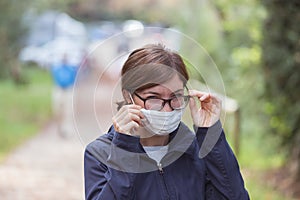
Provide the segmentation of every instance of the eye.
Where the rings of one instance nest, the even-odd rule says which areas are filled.
[[[178,93],[173,95],[172,94],[171,98],[178,98],[184,96],[184,94],[182,93]]]
[[[146,99],[159,99],[159,97],[155,96],[150,96],[146,97]]]

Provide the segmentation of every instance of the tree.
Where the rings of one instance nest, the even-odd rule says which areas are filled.
[[[43,1],[35,0],[31,1],[25,0],[21,1],[15,0],[0,0],[0,44],[1,48],[0,53],[0,79],[8,78],[12,78],[16,83],[22,83],[23,81],[20,64],[18,61],[18,54],[22,44],[22,40],[25,34],[26,36],[26,31],[29,27],[29,24],[23,24],[24,13],[30,9],[35,12],[39,12],[43,10],[48,9],[66,10],[69,5],[78,1],[76,0],[49,0]]]
[[[21,18],[23,11],[25,7],[26,1],[16,1],[2,0],[0,3],[0,44],[1,48],[0,53],[0,78],[6,78],[12,76],[16,82],[21,81],[19,67],[16,61],[20,42],[20,34],[24,31],[24,27],[21,24]]]
[[[295,163],[297,167],[296,176],[299,181],[300,179],[300,106],[300,35],[300,28],[299,24],[300,20],[300,2],[297,0],[283,1],[285,0],[264,0],[263,2],[268,12],[268,16],[265,22],[265,25],[263,33],[264,37],[263,44],[263,60],[264,74],[266,83],[265,88],[265,94],[268,102],[266,105],[266,111],[270,117],[270,126],[272,130],[271,133],[279,137],[282,142],[281,145],[290,152],[290,160]]]

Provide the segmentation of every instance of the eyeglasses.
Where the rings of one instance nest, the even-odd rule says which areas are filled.
[[[162,110],[166,103],[168,103],[170,107],[174,110],[178,110],[182,109],[186,107],[189,101],[190,96],[186,95],[178,95],[172,98],[168,99],[164,99],[155,97],[143,98],[135,92],[134,93],[135,95],[144,102],[144,105],[145,109],[150,110],[154,110],[158,111]]]

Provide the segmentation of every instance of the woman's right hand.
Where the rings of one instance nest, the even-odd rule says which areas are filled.
[[[132,135],[134,129],[140,127],[142,123],[141,120],[143,117],[143,115],[140,110],[142,107],[138,105],[131,104],[129,105],[125,105],[121,107],[121,108],[112,119],[114,128],[117,132],[125,134]]]

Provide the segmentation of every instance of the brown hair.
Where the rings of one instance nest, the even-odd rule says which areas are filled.
[[[130,92],[130,93],[152,87],[156,85],[161,84],[169,80],[177,73],[185,86],[189,78],[186,67],[181,57],[178,53],[172,51],[166,48],[161,44],[150,44],[141,48],[134,50],[129,56],[127,60],[124,64],[121,72],[122,78],[122,88]]]

